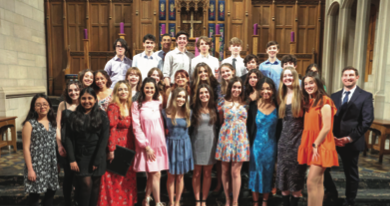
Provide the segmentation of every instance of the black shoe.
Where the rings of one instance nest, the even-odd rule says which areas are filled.
[[[338,192],[336,191],[334,192],[325,192],[324,197],[324,202],[336,201],[338,198]]]
[[[283,206],[290,206],[290,195],[283,196],[282,194],[282,198]]]

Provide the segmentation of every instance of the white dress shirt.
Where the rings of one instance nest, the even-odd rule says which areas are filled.
[[[356,86],[352,89],[348,91],[350,91],[350,93],[348,97],[348,101],[346,102],[349,102],[353,94],[356,89],[357,86],[355,85]],[[341,102],[343,102],[343,100],[346,94],[346,90],[344,89],[343,88],[342,99],[341,97]]]
[[[207,64],[211,69],[211,70],[213,73],[214,76],[215,74],[215,72],[218,71],[219,66],[219,60],[216,58],[210,55],[204,56],[201,53],[200,55],[196,57],[191,60],[191,69],[189,73],[190,73],[190,77],[192,77],[192,74],[195,70],[195,66],[196,68],[197,64],[202,62]]]
[[[143,52],[134,56],[133,59],[133,67],[137,67],[141,72],[142,76],[142,81],[146,78],[148,73],[152,68],[156,67],[160,69],[162,72],[163,66],[163,62],[161,58],[159,57],[157,53],[153,53],[152,55],[148,57],[145,52]]]
[[[182,69],[188,72],[190,71],[191,67],[191,61],[194,57],[194,54],[186,50],[184,52],[180,52],[179,48],[175,48],[175,49],[167,53],[165,57],[163,71],[163,76],[166,77],[170,78],[170,80],[173,85],[174,81],[175,72]]]
[[[238,55],[235,59],[238,60],[235,62],[236,68],[236,75],[237,77],[241,77],[243,75],[247,73],[247,70],[244,63],[244,59],[242,58]],[[233,65],[233,56],[230,56],[230,57],[223,60],[221,64],[228,63]]]

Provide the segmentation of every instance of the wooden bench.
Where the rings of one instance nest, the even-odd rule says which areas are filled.
[[[16,116],[10,117],[1,117],[0,115],[0,148],[10,145],[12,145],[15,152],[17,151],[17,143],[16,145],[17,139],[15,123]],[[8,128],[12,129],[11,130],[11,141],[9,141],[8,134]],[[3,139],[5,135],[6,139],[5,142]],[[1,157],[1,153],[0,151],[0,155]]]
[[[385,145],[386,141],[388,135],[390,135],[390,121],[388,120],[383,120],[375,119],[372,124],[370,129],[365,135],[366,145],[367,143],[367,148],[369,148],[380,151],[379,152],[379,162],[382,163],[383,159],[383,155],[388,154],[390,154],[390,149],[385,149]],[[371,145],[369,142],[369,134],[372,130],[372,133],[373,131]],[[378,142],[378,144],[376,144],[376,138],[379,137]]]

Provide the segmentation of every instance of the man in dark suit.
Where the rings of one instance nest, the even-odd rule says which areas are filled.
[[[373,98],[372,94],[363,90],[356,85],[356,83],[359,78],[357,69],[350,67],[345,67],[342,72],[342,82],[344,86],[342,90],[332,94],[331,97],[335,104],[338,110],[334,118],[334,123],[333,132],[338,153],[342,161],[344,171],[346,178],[346,198],[344,204],[345,206],[354,205],[359,183],[358,164],[359,153],[365,149],[365,142],[364,135],[371,125],[374,119],[373,108]],[[333,196],[337,197],[337,191],[328,169],[325,173],[324,180],[324,185],[326,189],[325,199],[333,195]]]

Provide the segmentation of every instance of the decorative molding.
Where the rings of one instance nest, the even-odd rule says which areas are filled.
[[[198,8],[202,8],[205,11],[207,11],[209,7],[209,0],[176,0],[175,4],[176,6],[177,11],[181,11],[181,8],[186,8],[186,11],[188,11],[191,9],[189,8],[194,8],[195,11],[198,11]]]
[[[110,3],[108,2],[121,3],[133,3],[133,0],[89,0],[89,2],[105,2]],[[85,0],[66,0],[66,2],[74,2],[87,3],[87,1]],[[65,0],[47,0],[45,1],[52,2],[62,2]]]
[[[321,4],[325,4],[325,1],[317,0],[252,0],[252,4],[273,4],[271,3],[280,4],[290,4],[292,5],[297,3],[298,4],[316,5]]]
[[[115,56],[115,52],[108,51],[106,52],[89,52],[89,56]],[[84,56],[84,52],[80,51],[80,52],[78,51],[76,52],[70,52],[70,56]]]

